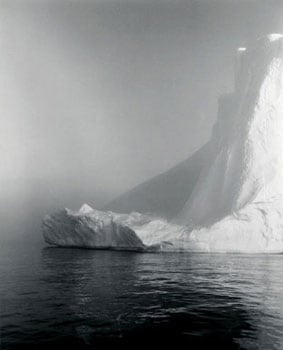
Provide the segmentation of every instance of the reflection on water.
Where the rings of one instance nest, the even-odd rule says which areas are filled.
[[[282,349],[283,343],[283,255],[258,256],[209,254],[147,254],[71,249],[48,248],[28,250],[11,247],[1,251],[0,261],[1,323],[1,349],[48,349],[57,346],[63,346],[73,349],[96,349],[111,346],[127,348],[147,347],[155,343],[159,345],[176,345],[176,341],[184,341],[188,348],[195,349],[203,345],[226,349]]]

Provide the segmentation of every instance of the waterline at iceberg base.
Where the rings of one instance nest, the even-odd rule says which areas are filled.
[[[216,252],[283,253],[283,35],[272,34],[259,40],[248,48],[240,48],[237,53],[235,92],[221,97],[219,101],[219,110],[210,141],[187,160],[167,172],[156,177],[137,187],[113,201],[101,211],[85,205],[78,211],[64,210],[45,217],[42,224],[44,240],[54,246],[143,251],[193,251]]]

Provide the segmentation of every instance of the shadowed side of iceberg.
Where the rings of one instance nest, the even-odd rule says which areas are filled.
[[[102,210],[111,211],[122,213],[130,213],[134,211],[141,213],[155,215],[169,219],[174,218],[184,205],[191,194],[203,167],[214,154],[209,141],[187,159],[167,171],[152,178],[121,195],[106,205]]]
[[[127,226],[120,223],[116,222],[112,216],[98,211],[78,212],[74,212],[68,209],[63,209],[65,210],[44,217],[42,224],[42,229],[45,242],[53,246],[66,247],[80,247],[85,248],[108,249],[138,251],[143,251],[149,249],[136,234],[132,229]]]

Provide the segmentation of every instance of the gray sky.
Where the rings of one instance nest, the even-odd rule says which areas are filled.
[[[2,210],[9,198],[17,198],[27,205],[35,201],[46,201],[50,207],[59,206],[76,206],[84,200],[97,207],[118,194],[183,160],[208,139],[216,114],[218,95],[232,90],[234,53],[237,47],[264,34],[283,31],[283,2],[273,0],[145,1],[141,0],[129,1],[62,1],[0,0],[0,107],[1,113],[0,146],[1,171],[0,176]]]

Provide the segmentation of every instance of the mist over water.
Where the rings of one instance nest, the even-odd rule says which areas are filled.
[[[202,346],[206,346],[227,349],[282,349],[283,310],[282,303],[283,284],[282,255],[271,255],[195,254],[146,254],[57,248],[29,249],[13,245],[1,252],[0,260],[1,296],[1,349],[29,349],[33,348],[50,349],[59,345],[73,349],[105,348],[105,346],[117,346],[123,348],[136,348],[154,345],[176,345],[176,341],[184,341],[186,346],[193,349]]]

